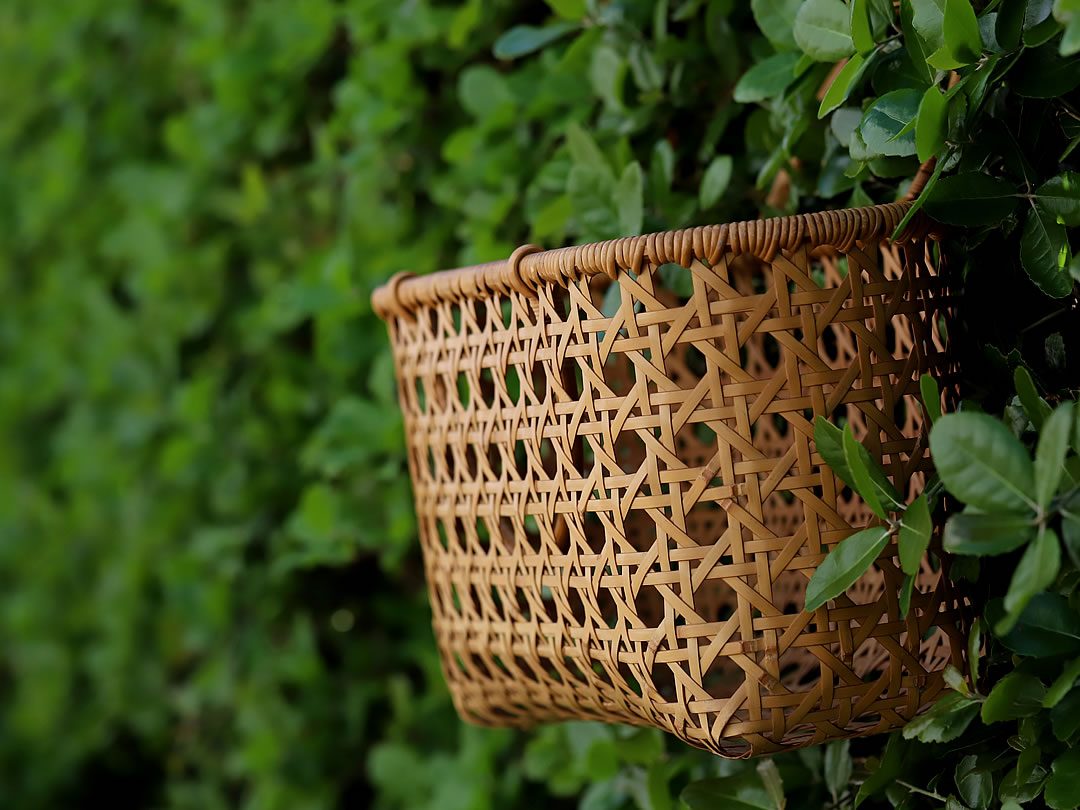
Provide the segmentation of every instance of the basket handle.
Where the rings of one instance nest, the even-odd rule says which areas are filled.
[[[936,158],[932,156],[921,165],[907,191],[901,199],[900,202],[913,202],[921,194],[934,171],[936,162]]]

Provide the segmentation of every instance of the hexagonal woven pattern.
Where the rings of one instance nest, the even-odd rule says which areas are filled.
[[[810,614],[802,610],[805,585],[830,548],[875,518],[826,466],[814,446],[814,416],[848,423],[902,492],[918,493],[931,469],[917,394],[920,373],[952,379],[942,327],[951,299],[938,265],[931,223],[917,215],[897,244],[886,240],[908,208],[901,204],[696,229],[545,252],[520,248],[510,260],[419,277],[401,274],[375,293],[374,305],[390,326],[434,623],[445,675],[462,718],[485,725],[523,725],[572,717],[655,726],[724,756],[743,756],[899,727],[939,696],[945,664],[962,665],[961,606],[935,556],[927,555],[905,618],[898,597],[903,579],[893,543],[849,592]]]

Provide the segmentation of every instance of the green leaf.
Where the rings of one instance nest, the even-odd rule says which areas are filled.
[[[920,161],[924,162],[944,148],[948,130],[947,125],[948,101],[936,86],[931,86],[924,94],[918,109],[915,136],[917,152]]]
[[[1031,376],[1027,369],[1018,365],[1014,371],[1014,383],[1017,393],[1027,415],[1035,429],[1041,431],[1044,424],[1051,412],[1049,404],[1038,394]]]
[[[1020,43],[1023,25],[1026,2],[1018,2],[1014,0],[1011,2],[1004,2],[999,6],[997,18],[995,24],[995,36],[1000,46],[1008,51],[1017,47]]]
[[[930,63],[942,70],[952,70],[978,61],[981,55],[981,37],[975,12],[969,0],[946,0],[943,21],[943,30],[945,58],[935,61],[932,55]]]
[[[937,742],[948,742],[960,736],[979,712],[979,704],[977,700],[955,693],[950,693],[936,702],[929,710],[907,723],[902,732],[904,739],[916,738],[924,743]]]
[[[773,44],[779,48],[791,49],[797,47],[793,31],[793,24],[803,0],[751,0],[751,8],[756,22],[761,31]]]
[[[889,543],[889,529],[880,527],[872,527],[853,534],[835,546],[817,569],[807,586],[805,596],[805,610],[813,611],[842,594],[864,574]]]
[[[747,770],[731,776],[703,780],[690,783],[680,794],[681,800],[692,810],[714,810],[719,807],[734,810],[777,810],[756,771]]]
[[[1064,226],[1057,223],[1052,217],[1037,206],[1028,212],[1020,242],[1020,254],[1022,266],[1030,278],[1043,292],[1052,297],[1059,298],[1066,296],[1072,291],[1073,281],[1067,269],[1069,258],[1069,242]]]
[[[798,51],[784,51],[773,55],[753,65],[739,80],[734,89],[734,100],[741,103],[757,102],[777,95],[782,92],[795,81],[794,69],[800,57]]]
[[[985,414],[968,412],[944,415],[934,426],[930,435],[931,452],[940,477],[950,492],[962,501],[986,512],[1013,512],[1024,511],[1034,506],[1034,477],[1033,466],[1027,450],[1002,422]]]
[[[913,593],[916,576],[910,574],[905,576],[901,588],[899,598],[899,603],[900,613],[902,618],[907,618],[910,608],[910,603]]]
[[[1067,171],[1053,177],[1041,185],[1036,192],[1037,205],[1055,221],[1069,227],[1080,227],[1080,172]]]
[[[599,46],[593,52],[588,73],[590,81],[595,93],[610,109],[621,110],[624,106],[622,92],[623,82],[627,69],[627,63],[614,48],[607,46]]]
[[[850,34],[848,9],[842,0],[807,0],[799,7],[794,24],[794,38],[801,50],[818,61],[834,62],[853,54],[854,46]]]
[[[1067,453],[1074,424],[1074,414],[1071,402],[1065,402],[1057,407],[1046,421],[1040,433],[1034,461],[1035,487],[1037,503],[1042,509],[1046,509],[1057,490],[1064,471],[1064,460]]]
[[[850,425],[844,428],[843,439],[843,445],[845,460],[855,483],[854,489],[862,498],[874,513],[883,520],[887,519],[886,510],[877,494],[870,472],[859,451],[861,446],[852,433]]]
[[[1061,754],[1054,761],[1051,767],[1052,772],[1044,787],[1044,797],[1047,804],[1052,810],[1074,810],[1080,806],[1080,749],[1072,749]]]
[[[852,41],[856,52],[864,56],[872,51],[875,46],[875,42],[870,20],[868,0],[851,0],[850,7],[850,28]]]
[[[902,130],[917,116],[922,94],[918,90],[907,88],[892,91],[875,100],[864,114],[859,130],[861,137],[869,149],[878,154],[890,156],[904,156],[916,154],[915,134],[911,132],[901,135]]]
[[[940,389],[936,380],[931,374],[923,374],[920,378],[920,393],[924,409],[929,419],[931,425],[937,422],[941,417],[941,400]]]
[[[1043,44],[1060,31],[1062,26],[1052,15],[1052,11],[1054,4],[1053,0],[1028,0],[1025,9],[1022,40],[1026,47],[1036,47]]]
[[[888,478],[877,461],[862,444],[856,440],[849,424],[845,429],[842,439],[845,459],[857,486],[853,487],[861,495],[864,490],[868,490],[876,503],[885,510],[891,511],[904,508],[903,498]]]
[[[866,70],[869,62],[860,55],[856,54],[850,58],[831,83],[823,97],[818,112],[819,119],[841,106],[846,100]]]
[[[1059,55],[1063,57],[1069,57],[1080,53],[1080,13],[1074,15],[1067,25],[1063,36],[1059,44]]]
[[[610,175],[610,168],[606,158],[592,137],[577,122],[570,122],[566,128],[566,139],[571,158],[576,165],[607,169]]]
[[[1064,95],[1080,85],[1080,54],[1062,57],[1055,43],[1051,42],[1038,48],[1028,49],[1022,54],[1010,72],[1011,88],[1015,92],[1022,97],[1049,99]]]
[[[973,622],[969,633],[967,649],[971,680],[973,684],[977,687],[979,678],[979,660],[982,647],[982,637],[984,622],[981,616]]]
[[[570,199],[576,221],[581,231],[583,238],[589,241],[601,241],[620,237],[620,226],[618,216],[614,207],[615,183],[610,168],[576,165],[571,168],[567,182],[567,193]]]
[[[957,764],[954,771],[954,780],[961,798],[967,806],[976,810],[985,810],[989,805],[993,795],[993,777],[990,772],[977,767],[978,758],[975,754],[964,756]]]
[[[844,432],[819,414],[815,419],[814,428],[814,436],[816,449],[831,470],[848,486],[855,490],[855,480],[847,463],[844,451]]]
[[[1056,578],[1060,568],[1061,559],[1060,544],[1054,530],[1044,528],[1028,546],[1014,572],[1004,599],[1005,618],[998,623],[997,632],[1008,632],[1029,602],[1035,595],[1045,590]]]
[[[621,236],[635,236],[640,234],[642,230],[644,204],[643,199],[643,192],[644,181],[642,168],[638,162],[634,161],[626,166],[616,186],[615,196]]]
[[[1068,742],[1074,739],[1080,730],[1080,690],[1072,690],[1050,710],[1051,727],[1055,737],[1062,742]]]
[[[871,772],[859,788],[854,804],[857,809],[863,801],[891,786],[899,776],[904,766],[910,764],[912,758],[909,754],[912,744],[908,743],[900,733],[893,733],[887,740],[884,751],[877,769]]]
[[[1080,568],[1080,518],[1066,512],[1062,517],[1062,539],[1065,546],[1074,565]]]
[[[933,528],[927,497],[923,492],[908,506],[903,515],[898,540],[899,556],[902,569],[906,574],[913,576],[918,573],[922,560],[930,541]]]
[[[1045,657],[1059,655],[1074,655],[1080,653],[1080,619],[1064,597],[1057,594],[1044,592],[1033,597],[1021,614],[1014,627],[1007,633],[998,633],[996,628],[1004,616],[1003,600],[999,598],[990,600],[986,605],[985,616],[998,637],[1007,648],[1021,655],[1036,657]]]
[[[850,752],[850,740],[845,739],[829,743],[825,748],[824,765],[824,775],[826,786],[835,801],[848,787],[853,771],[853,762]]]
[[[528,25],[518,25],[511,28],[501,35],[495,43],[493,49],[494,56],[501,60],[512,60],[533,52],[580,28],[580,22],[563,21],[544,27],[539,27]]]
[[[1026,544],[1034,536],[1035,526],[1031,515],[988,513],[960,513],[948,518],[943,536],[943,548],[950,553],[962,555],[991,556],[1010,552]]]
[[[557,15],[566,19],[579,19],[585,16],[587,9],[586,0],[545,0],[549,6]]]
[[[914,69],[924,83],[928,85],[934,82],[935,71],[928,65],[926,61],[932,50],[921,35],[915,25],[916,14],[914,4],[915,0],[901,0],[900,6],[902,30],[904,34],[904,41]]]
[[[926,201],[931,197],[952,152],[948,152],[945,157],[936,161],[935,168],[922,192],[909,208],[894,230],[891,239],[895,241],[901,238],[909,222],[924,205]]]
[[[723,155],[715,158],[711,161],[704,174],[699,191],[699,204],[702,209],[708,209],[717,203],[728,186],[732,175],[733,165],[732,156]]]
[[[1043,708],[1052,709],[1071,691],[1080,675],[1080,656],[1067,663],[1060,674],[1051,685],[1043,699]]]
[[[1045,691],[1043,684],[1033,675],[1013,671],[1000,680],[993,688],[983,704],[981,711],[981,720],[987,724],[1031,716],[1039,712]]]
[[[768,756],[759,761],[756,770],[763,784],[775,810],[783,810],[786,801],[781,774],[774,760]]]
[[[1001,221],[1015,209],[1017,201],[1015,187],[1007,181],[978,172],[967,172],[941,178],[925,205],[926,211],[931,217],[943,223],[963,226],[990,225]]]

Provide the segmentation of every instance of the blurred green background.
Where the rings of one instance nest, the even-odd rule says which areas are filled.
[[[8,0],[0,5],[0,431],[0,805],[14,807],[334,808],[674,807],[682,783],[733,767],[650,732],[574,723],[527,734],[465,727],[451,709],[433,647],[386,332],[369,307],[370,291],[397,270],[423,271],[499,258],[527,240],[549,246],[777,212],[765,202],[769,181],[802,148],[817,156],[809,182],[794,183],[786,211],[799,207],[806,190],[837,205],[895,198],[897,182],[845,177],[847,154],[828,152],[824,124],[785,144],[784,125],[816,114],[815,92],[831,66],[821,63],[771,111],[732,101],[733,84],[749,63],[773,52],[744,3],[732,0],[483,2],[341,0]],[[766,17],[778,43],[791,39],[791,14]],[[894,160],[893,176],[911,176],[917,159]],[[802,761],[819,769],[822,752],[811,749]]]

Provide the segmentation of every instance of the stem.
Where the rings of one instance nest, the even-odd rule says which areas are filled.
[[[910,792],[923,795],[942,802],[947,802],[946,798],[932,791],[927,791],[905,782],[897,778],[896,783],[909,790]]]

